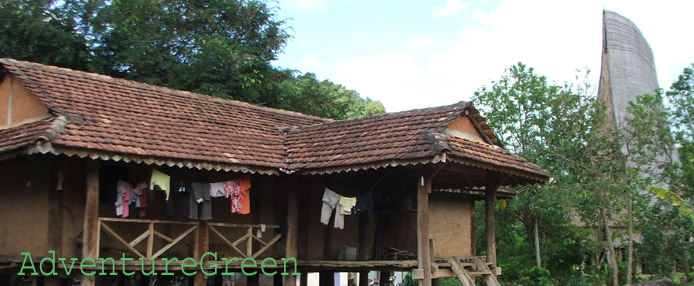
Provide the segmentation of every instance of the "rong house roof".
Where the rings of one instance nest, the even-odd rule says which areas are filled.
[[[0,159],[23,154],[48,153],[99,159],[203,169],[273,174],[285,173],[311,173],[316,174],[414,164],[437,163],[448,159],[462,164],[521,176],[533,182],[542,182],[550,176],[547,172],[504,149],[471,103],[463,102],[447,106],[392,113],[359,119],[336,121],[298,113],[145,84],[101,75],[9,59],[0,59],[2,77],[12,76],[47,107],[47,115],[30,122],[0,127]],[[485,142],[479,142],[445,134],[445,128],[460,116],[471,118]]]

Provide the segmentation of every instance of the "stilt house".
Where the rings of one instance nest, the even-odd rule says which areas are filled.
[[[253,258],[259,262],[266,258],[295,258],[297,273],[320,272],[321,285],[331,285],[333,272],[408,271],[423,285],[433,285],[442,277],[459,277],[466,286],[481,275],[491,284],[499,273],[495,247],[494,206],[496,198],[514,195],[503,186],[540,183],[548,179],[549,173],[504,149],[471,102],[338,121],[68,69],[8,59],[0,59],[0,209],[0,271],[7,280],[17,275],[30,252],[35,263],[46,257],[80,258],[76,265],[96,270],[104,264],[127,270],[153,269],[182,275],[186,256],[199,260],[198,269],[214,269],[222,258]],[[227,193],[201,198],[184,190],[185,181],[200,185],[236,181],[251,183],[247,194]],[[486,257],[475,257],[474,200],[486,200]],[[46,285],[56,285],[66,278],[80,279],[82,285],[100,284],[120,277],[64,273],[67,265],[57,263],[57,276],[39,278]],[[328,189],[341,198],[357,198],[359,209],[343,216],[340,203],[336,213],[324,199]],[[306,275],[275,275],[274,285],[306,284]],[[189,282],[201,286],[217,277],[197,271]],[[241,259],[224,265],[232,271],[241,271]],[[258,285],[258,274],[247,278],[248,285]],[[245,212],[241,213],[234,199],[242,198]],[[124,198],[124,185],[134,197]],[[138,262],[139,257],[148,261],[145,265]],[[84,261],[91,257],[98,265]],[[209,252],[217,256],[200,257]],[[152,186],[153,173],[158,183]]]

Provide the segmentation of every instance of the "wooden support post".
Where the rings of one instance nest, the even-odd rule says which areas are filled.
[[[439,286],[440,284],[440,279],[438,278],[434,279],[432,281],[432,286]]]
[[[252,227],[248,227],[247,232],[248,239],[247,241],[246,256],[249,257],[253,257],[253,236],[254,236]]]
[[[51,173],[51,181],[49,193],[48,224],[48,250],[54,250],[57,257],[61,257],[62,253],[63,221],[63,217],[62,213],[63,207],[63,192],[64,166],[63,161],[59,159],[54,159],[53,166]],[[50,278],[45,281],[52,281]]]
[[[361,286],[367,286],[369,285],[368,278],[368,271],[360,271],[359,274],[359,280],[358,285]]]
[[[379,285],[391,285],[390,282],[390,278],[393,277],[394,273],[391,271],[380,271],[379,274]],[[431,282],[431,279],[430,280]]]
[[[99,213],[98,209],[99,201],[99,175],[100,169],[98,161],[91,160],[87,160],[85,165],[86,179],[86,198],[83,229],[83,236],[82,257],[87,258],[98,259],[99,237]],[[95,285],[95,276],[84,276],[81,280],[81,285],[87,285],[91,286]]]
[[[206,221],[200,221],[196,233],[194,253],[194,257],[196,260],[200,260],[203,254],[208,251],[209,247],[209,238],[208,240],[209,232],[209,226]],[[206,278],[201,270],[195,275],[194,282],[194,286],[202,286],[206,285]],[[204,261],[200,261],[200,263],[204,263]]]
[[[490,268],[493,274],[492,277],[493,278],[497,264],[496,247],[495,220],[495,205],[497,194],[497,190],[500,185],[498,180],[491,180],[485,185],[486,193],[485,207],[486,231],[487,257],[487,263],[491,264]]]
[[[281,276],[279,272],[277,274],[273,276],[273,286],[283,286],[283,281],[284,277],[282,274]]]
[[[417,180],[417,252],[418,268],[423,271],[423,279],[420,285],[425,286],[431,286],[431,280],[432,276],[431,269],[431,263],[429,237],[429,195],[431,192],[432,187],[431,176],[427,174],[419,177]]]
[[[331,271],[320,271],[319,274],[319,285],[324,286],[322,285],[327,285],[331,286],[335,284],[334,281],[334,275],[335,273]]]
[[[300,274],[300,286],[308,286],[308,277],[309,273],[307,272],[303,272],[301,273]]]
[[[285,258],[296,258],[298,261],[297,253],[298,255],[298,228],[299,224],[298,219],[298,200],[297,196],[298,188],[298,180],[293,177],[290,180],[290,184],[287,193],[287,228],[286,247]],[[296,280],[294,276],[289,275],[285,284],[287,286],[296,286]]]
[[[255,274],[257,275],[247,276],[247,286],[259,286],[260,284],[260,279],[259,281],[260,276],[259,274]]]

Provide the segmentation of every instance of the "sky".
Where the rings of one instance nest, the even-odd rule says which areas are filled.
[[[519,62],[524,63],[557,84],[576,83],[577,70],[590,70],[589,81],[597,87],[601,61],[602,29],[602,9],[614,11],[631,20],[641,31],[653,50],[659,84],[663,88],[668,88],[684,68],[694,63],[694,40],[690,18],[694,9],[694,1],[595,0],[568,1],[560,0],[397,0],[280,0],[269,5],[277,5],[277,19],[286,20],[286,26],[292,37],[273,65],[279,67],[314,73],[319,80],[328,80],[359,92],[361,96],[381,101],[389,112],[449,104],[470,99],[479,88],[499,79],[507,68]]]

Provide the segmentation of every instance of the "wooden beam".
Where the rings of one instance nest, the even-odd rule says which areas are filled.
[[[99,237],[99,211],[98,207],[99,203],[99,177],[100,167],[98,161],[87,159],[85,164],[86,180],[86,200],[84,212],[83,235],[82,258],[87,258],[98,259]],[[91,286],[95,285],[95,276],[86,276],[81,279],[81,285],[87,285]]]
[[[429,240],[429,195],[431,192],[432,186],[431,177],[428,173],[417,178],[417,252],[418,268],[422,270],[423,274],[423,278],[420,285],[425,286],[431,286],[431,263],[430,258],[431,254]]]
[[[297,178],[291,176],[287,194],[287,233],[285,250],[285,258],[296,258],[298,261],[297,253],[298,255],[298,229],[299,225],[298,216],[298,185],[297,187],[298,182]],[[294,276],[289,275],[285,285],[288,286],[296,286],[296,280]]]
[[[490,178],[485,186],[486,193],[485,206],[486,232],[487,254],[487,263],[490,263],[493,269],[497,266],[496,245],[495,222],[495,204],[497,195],[497,191],[500,186],[500,180],[496,180],[492,178]]]

